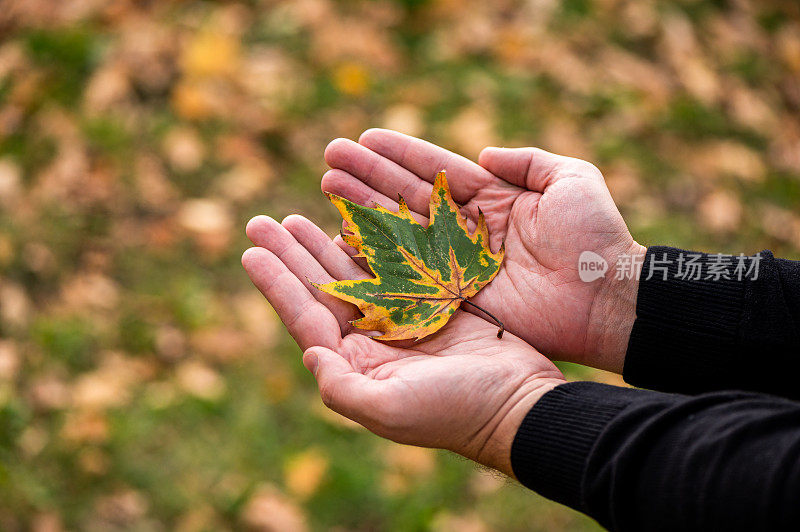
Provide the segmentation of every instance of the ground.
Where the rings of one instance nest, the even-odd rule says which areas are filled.
[[[324,145],[336,136],[355,138],[367,127],[382,126],[424,137],[474,159],[485,145],[536,146],[593,161],[602,170],[634,236],[639,242],[734,253],[771,249],[779,256],[800,259],[800,9],[795,1],[500,0],[157,2],[83,0],[5,0],[0,15],[0,529],[234,530],[594,530],[593,521],[530,493],[448,453],[404,447],[381,440],[324,409],[296,348],[239,266],[246,221],[255,214],[305,214],[335,235],[338,215],[319,191]],[[619,382],[615,376],[569,366],[568,377]]]

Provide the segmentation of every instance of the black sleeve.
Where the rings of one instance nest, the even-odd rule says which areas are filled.
[[[511,449],[512,468],[521,483],[547,497],[587,514],[611,530],[635,531],[716,530],[800,530],[800,404],[778,397],[741,392],[719,392],[690,396],[616,387],[597,383],[577,382],[560,385],[544,395],[525,417]]]
[[[637,299],[636,317],[630,337],[623,373],[626,382],[640,387],[691,394],[724,389],[742,389],[800,398],[800,385],[796,376],[800,373],[800,262],[777,259],[767,250],[750,257],[703,254],[667,247],[656,246],[648,249],[643,263]]]

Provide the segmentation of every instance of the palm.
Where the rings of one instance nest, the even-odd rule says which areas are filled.
[[[329,282],[335,279],[364,277],[366,273],[318,228],[302,217],[290,216],[281,225],[268,217],[257,217],[248,224],[248,235],[257,247],[245,252],[243,263],[251,278],[268,299],[302,349],[326,350],[332,362],[326,366],[326,375],[317,375],[323,399],[337,411],[361,423],[378,434],[401,442],[449,448],[480,461],[482,450],[500,421],[525,395],[542,386],[543,380],[560,380],[560,373],[551,362],[512,334],[498,341],[493,325],[474,315],[458,311],[445,327],[425,340],[400,346],[378,342],[354,330],[348,322],[358,314],[355,307],[314,289],[308,281]]]
[[[506,244],[506,260],[496,279],[474,298],[475,302],[500,315],[507,328],[551,355],[584,354],[587,349],[592,304],[602,287],[601,283],[584,283],[578,276],[578,258],[582,251],[589,250],[608,256],[628,232],[622,220],[611,219],[593,202],[576,201],[580,197],[596,196],[598,183],[582,178],[565,179],[553,184],[544,194],[518,188],[510,189],[505,182],[496,178],[498,191],[489,187],[475,196],[474,203],[482,206],[491,222],[490,227]],[[494,200],[501,190],[508,198],[498,202],[482,201],[482,195]]]
[[[613,264],[619,254],[627,252],[635,245],[597,169],[582,161],[541,152],[536,161],[519,158],[486,163],[494,172],[428,143],[390,131],[370,130],[360,139],[363,146],[347,141],[334,141],[326,152],[326,158],[334,169],[323,178],[323,188],[362,203],[378,202],[392,209],[397,204],[387,195],[392,191],[400,191],[423,224],[433,175],[443,168],[447,170],[454,198],[463,205],[463,212],[474,224],[480,208],[485,213],[494,249],[505,241],[507,258],[494,281],[474,297],[474,302],[496,315],[509,330],[550,355],[578,361],[601,349],[596,338],[603,326],[602,309],[595,305],[601,292],[608,289],[611,279],[587,283],[580,281],[577,268],[580,252],[587,250],[594,251]]]
[[[493,420],[500,419],[504,410],[510,406],[518,395],[525,392],[525,384],[539,378],[558,378],[562,375],[549,360],[534,351],[519,339],[510,335],[502,340],[496,338],[494,326],[471,314],[459,312],[436,334],[405,349],[376,342],[360,334],[352,333],[344,337],[339,352],[349,359],[354,368],[373,380],[381,381],[386,387],[373,403],[381,418],[393,419],[393,426],[383,427],[379,434],[403,443],[441,447],[443,440],[456,449],[475,448],[475,453],[491,431]],[[410,432],[407,427],[412,425],[417,429]],[[476,428],[486,428],[476,433]]]

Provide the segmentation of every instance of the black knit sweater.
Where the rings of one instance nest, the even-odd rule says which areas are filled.
[[[665,247],[650,247],[645,258],[638,292],[637,311],[625,361],[624,376],[627,383],[660,391],[623,388],[587,382],[566,383],[545,394],[526,416],[512,445],[511,460],[515,474],[521,483],[552,499],[590,515],[607,528],[617,530],[800,530],[800,401],[800,340],[800,263],[775,258],[767,250],[751,259],[702,254],[691,259],[697,270],[687,271],[686,251]]]

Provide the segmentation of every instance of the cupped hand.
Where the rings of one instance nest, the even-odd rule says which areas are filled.
[[[474,227],[480,208],[485,214],[494,250],[505,242],[507,256],[497,277],[472,299],[500,319],[510,331],[550,357],[621,372],[630,331],[635,317],[635,301],[638,282],[634,275],[618,280],[614,267],[621,255],[640,261],[646,249],[635,242],[614,203],[599,170],[590,163],[532,148],[486,148],[479,157],[480,165],[428,142],[388,130],[370,129],[357,142],[337,138],[326,148],[325,160],[333,168],[322,177],[322,189],[367,206],[377,203],[396,211],[398,194],[402,195],[421,223],[427,224],[429,198],[435,173],[446,169],[452,195]],[[579,256],[589,250],[603,257],[610,266],[604,277],[590,282],[581,281],[578,270]],[[351,251],[338,237],[336,242],[346,251]]]
[[[359,313],[355,307],[311,287],[310,281],[322,283],[343,279],[365,278],[367,274],[338,246],[310,221],[294,214],[280,223],[265,216],[256,217],[247,225],[247,234],[255,245],[244,253],[242,262],[250,278],[272,305],[304,353],[303,363],[316,377],[322,398],[326,405],[379,435],[401,443],[448,449],[513,476],[509,453],[515,433],[526,413],[545,392],[564,381],[563,376],[549,360],[514,335],[508,334],[501,340],[496,337],[496,326],[472,314],[459,310],[444,328],[424,340],[399,346],[377,341],[352,328],[349,322]]]

